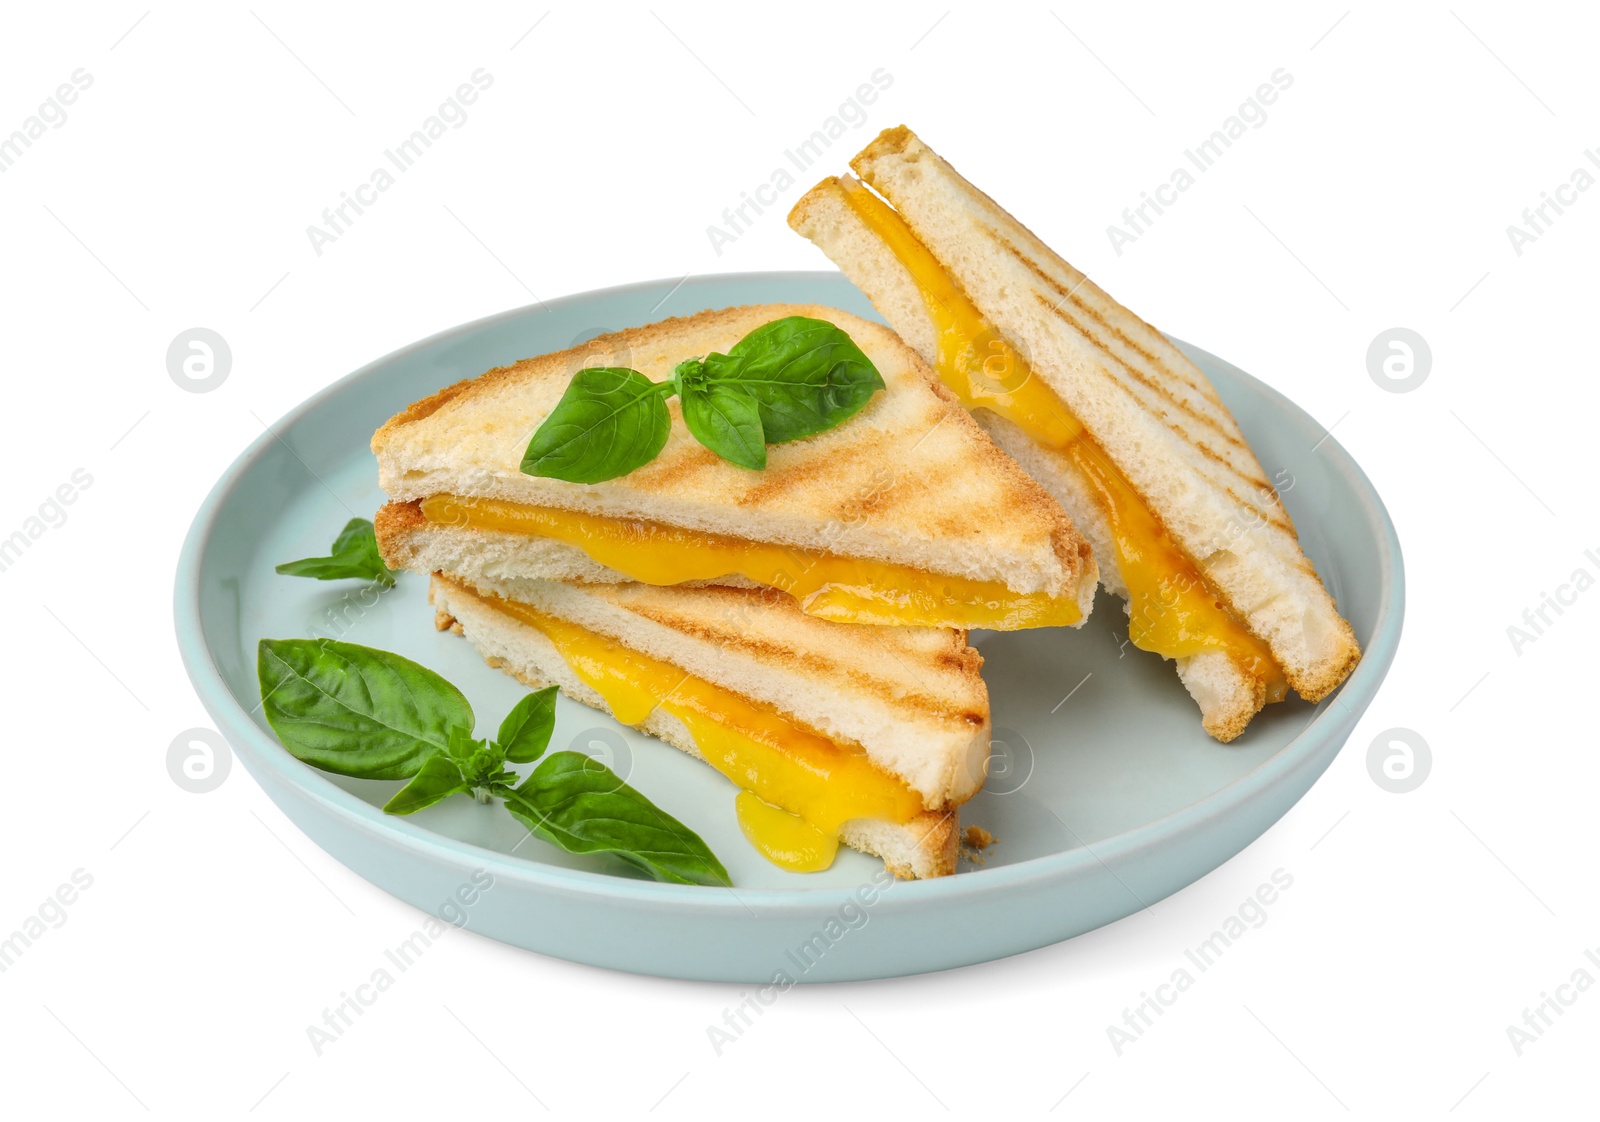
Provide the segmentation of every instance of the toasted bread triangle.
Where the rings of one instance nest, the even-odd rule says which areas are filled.
[[[1305,555],[1274,488],[1209,380],[1175,345],[1076,270],[904,127],[886,130],[851,162],[856,173],[891,204],[959,287],[1082,423],[1235,614],[1270,647],[1291,685],[1306,699],[1317,700],[1339,685],[1360,655],[1354,637]],[[829,178],[800,199],[790,216],[790,225],[819,245],[867,294],[904,339],[930,363],[937,357],[937,330],[913,277],[852,209],[841,181]],[[1126,594],[1103,517],[1064,454],[1036,445],[1019,427],[981,409],[977,415],[993,437],[1057,498],[1094,545],[1103,579],[1112,592]],[[1179,673],[1202,709],[1208,731],[1224,741],[1237,736],[1266,701],[1264,683],[1220,651],[1179,660]]]
[[[577,701],[608,712],[605,699],[576,676],[552,643],[536,628],[495,607],[497,600],[515,600],[778,711],[798,725],[861,753],[921,797],[924,810],[905,823],[859,819],[846,824],[841,837],[847,844],[882,857],[899,876],[939,876],[954,872],[957,808],[981,788],[989,749],[989,708],[986,688],[978,674],[982,659],[957,631],[909,627],[886,628],[823,622],[805,614],[788,598],[757,590],[568,583],[538,580],[473,583],[451,574],[434,574],[429,592],[441,624],[463,633],[492,664],[536,688],[553,683]],[[694,756],[704,758],[690,731],[667,710],[657,708],[640,727]]]
[[[501,367],[419,401],[386,423],[373,437],[382,487],[401,504],[442,493],[553,507],[624,519],[643,519],[687,529],[913,567],[931,573],[995,581],[1018,593],[1042,593],[1074,600],[1088,613],[1097,576],[1089,546],[1050,496],[999,450],[911,350],[888,329],[835,309],[806,305],[764,305],[708,311],[598,338],[576,348]],[[750,472],[718,458],[688,435],[676,400],[669,404],[673,429],[656,460],[621,478],[588,486],[529,476],[518,470],[531,434],[555,405],[575,372],[586,366],[629,366],[656,382],[668,379],[677,361],[715,351],[725,352],[756,327],[791,314],[827,319],[847,332],[876,365],[887,385],[851,420],[816,436],[769,447],[768,468]]]

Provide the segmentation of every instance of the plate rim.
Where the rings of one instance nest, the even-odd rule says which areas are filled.
[[[259,727],[231,693],[205,641],[199,601],[201,560],[218,518],[251,467],[281,439],[277,431],[293,425],[358,379],[428,346],[503,321],[550,312],[603,295],[617,295],[674,285],[679,289],[734,282],[800,282],[847,278],[835,270],[767,270],[708,274],[687,280],[661,278],[584,291],[509,309],[440,330],[379,357],[324,386],[269,425],[229,464],[202,501],[183,540],[174,577],[174,624],[181,660],[200,701],[252,774],[259,766],[362,833],[406,850],[410,857],[483,870],[528,888],[635,906],[686,905],[705,910],[747,913],[752,903],[762,905],[763,914],[812,915],[821,900],[837,900],[841,888],[729,888],[668,884],[546,864],[505,854],[436,833],[412,822],[390,816],[297,759]],[[1331,434],[1324,439],[1332,448],[1330,468],[1344,478],[1370,523],[1378,529],[1380,595],[1375,628],[1356,668],[1293,739],[1241,777],[1196,801],[1109,838],[1008,865],[969,871],[960,875],[902,883],[877,906],[917,909],[950,897],[1008,892],[1039,883],[1069,880],[1097,866],[1110,867],[1171,844],[1242,803],[1254,801],[1317,758],[1317,748],[1336,736],[1335,755],[1348,737],[1338,710],[1359,714],[1372,699],[1392,663],[1402,630],[1405,604],[1404,563],[1397,532],[1380,496],[1358,463]],[[1315,422],[1311,415],[1278,390],[1217,355],[1169,336],[1176,345],[1225,365],[1276,406]]]

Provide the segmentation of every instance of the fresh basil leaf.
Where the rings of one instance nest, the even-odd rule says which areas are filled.
[[[416,775],[428,756],[448,752],[453,732],[474,728],[473,710],[461,692],[435,672],[393,653],[326,639],[261,640],[258,649],[258,673],[265,717],[282,743],[297,758],[323,770],[358,778],[401,779]]]
[[[769,323],[744,336],[726,355],[710,354],[703,361],[708,383],[733,383],[757,403],[766,443],[776,443],[802,438],[833,428],[858,412],[885,383],[873,364],[844,330],[824,320],[792,315]]]
[[[523,697],[513,708],[502,722],[496,738],[505,760],[515,763],[529,763],[539,758],[547,747],[554,727],[557,687],[552,686]]]
[[[661,388],[634,370],[623,368],[587,368],[577,373],[553,411],[533,434],[521,464],[522,473],[589,485],[622,476],[649,462],[660,452],[668,437],[671,423]]]
[[[533,833],[567,851],[580,854],[610,853],[662,882],[731,886],[732,882],[721,863],[697,835],[632,788],[601,762],[579,752],[561,751],[549,755],[524,782],[505,796],[507,809]]]
[[[334,541],[331,552],[335,554],[356,549],[370,549],[376,556],[377,548],[374,525],[370,520],[359,518],[352,518],[341,531]]]
[[[714,382],[702,379],[684,379],[679,382],[683,418],[688,429],[698,442],[723,459],[747,469],[762,470],[767,462],[766,440],[761,415],[755,399],[745,392],[738,383]]]
[[[376,541],[373,523],[367,519],[355,518],[349,521],[333,543],[329,556],[301,559],[276,566],[275,573],[325,580],[352,578],[376,581],[386,587],[392,587],[396,581],[384,562]]]
[[[411,781],[388,801],[383,808],[386,814],[408,815],[453,795],[470,791],[472,786],[455,762],[441,754],[427,758]]]

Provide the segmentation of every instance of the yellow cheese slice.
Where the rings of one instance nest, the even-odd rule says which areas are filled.
[[[1013,592],[1001,583],[942,575],[893,564],[818,553],[644,521],[618,519],[575,511],[444,494],[429,497],[420,504],[425,519],[436,524],[535,535],[574,545],[595,561],[640,582],[657,585],[716,580],[735,575],[782,590],[795,598],[807,613],[835,622],[1008,630],[1044,626],[1069,626],[1082,617],[1074,598]]]

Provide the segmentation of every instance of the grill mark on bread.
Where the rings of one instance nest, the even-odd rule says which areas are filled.
[[[963,674],[976,673],[982,661],[977,651],[964,646],[958,649],[947,650],[935,656],[935,661],[941,666]]]
[[[1158,377],[1164,377],[1185,386],[1207,400],[1211,400],[1200,385],[1171,366],[1146,346],[1129,336],[1121,327],[1107,319],[1099,310],[1077,295],[1082,283],[1072,289],[1065,288],[1040,265],[1005,238],[998,230],[989,229],[991,236],[1061,297],[1150,365]],[[1170,392],[1158,381],[1152,381],[1116,354],[1084,324],[1066,315],[1058,305],[1053,305],[1066,321],[1092,340],[1099,348],[1146,384],[1170,397]],[[1216,421],[1207,415],[1195,413],[1197,418],[1215,425]],[[1191,408],[1174,397],[1174,403],[1191,412]],[[1142,320],[1138,321],[1155,334],[1157,329]]]
[[[971,695],[981,687],[981,654],[964,647],[935,655],[935,662],[950,669],[960,681],[945,683],[952,701],[844,664],[821,653],[778,640],[760,638],[731,624],[724,626],[709,624],[667,607],[638,603],[639,597],[628,592],[629,586],[606,586],[600,594],[623,610],[678,633],[726,649],[733,649],[776,664],[797,664],[817,674],[843,675],[869,693],[939,721],[976,727],[988,720],[987,710],[970,702]],[[790,600],[778,606],[761,602],[760,591],[710,588],[699,591],[710,597],[724,600],[734,612],[743,604],[757,603],[765,612],[782,611],[802,615]],[[455,594],[469,596],[488,607],[496,607],[495,598],[483,595],[452,577],[436,575]],[[859,637],[880,640],[884,653],[900,661],[892,646],[897,639],[911,639],[910,635],[895,635],[896,628],[884,633],[875,630],[857,633]],[[784,717],[824,738],[835,740],[787,712]],[[946,632],[952,644],[960,642],[955,632]],[[629,644],[613,636],[607,636],[627,648]]]
[[[1275,527],[1297,541],[1294,529],[1281,505],[1277,500],[1275,490],[1270,508],[1243,498],[1232,486],[1207,475],[1208,482],[1221,488],[1228,497],[1240,507],[1256,514],[1266,523]],[[1157,418],[1182,440],[1197,447],[1210,459],[1214,460],[1240,477],[1262,489],[1273,490],[1264,480],[1253,481],[1234,470],[1211,449],[1200,442],[1194,441],[1178,426],[1163,418]],[[1140,501],[1154,515],[1156,511],[1148,498],[1108,455],[1103,455],[1104,465],[1121,473]],[[1113,382],[1136,405],[1140,404],[1127,387]]]
[[[1061,587],[1066,591],[1093,564],[1092,547],[1045,489],[999,448],[980,428],[972,433],[970,453],[987,462],[991,469],[1011,477],[1011,486],[1006,492],[1013,500],[1010,507],[1032,520],[1042,519],[1052,527],[1050,533],[1053,550],[1064,571],[1065,580]],[[929,431],[951,415],[968,413],[959,398],[920,356],[911,351],[915,368],[950,411],[935,418]]]
[[[859,462],[877,456],[881,450],[863,437],[846,442],[837,439],[826,460],[810,457],[779,472],[752,473],[750,478],[760,480],[735,500],[740,507],[762,504],[775,497],[797,488],[805,488],[824,481]],[[830,513],[836,518],[839,514],[840,507],[836,504]]]
[[[966,704],[953,704],[936,696],[861,669],[847,666],[818,652],[799,649],[785,642],[762,638],[730,626],[717,626],[686,618],[668,609],[629,604],[628,611],[688,637],[701,640],[723,649],[732,649],[772,663],[798,665],[817,674],[841,675],[847,677],[865,693],[891,700],[893,704],[945,723],[981,724],[987,716]],[[793,715],[785,713],[786,718],[794,720]]]
[[[1210,460],[1229,467],[1226,457],[1212,448],[1202,440],[1191,440],[1192,445]],[[1242,481],[1259,490],[1272,490],[1271,485],[1266,479],[1260,476],[1253,476],[1240,469],[1233,469]]]
[[[1205,396],[1193,382],[1173,370],[1147,349],[1130,338],[1120,328],[1103,318],[1098,311],[1083,301],[1074,290],[1068,290],[996,231],[991,229],[990,235],[1017,258],[1032,274],[1046,284],[1062,298],[1053,303],[1037,292],[1035,298],[1071,328],[1092,343],[1104,358],[1176,408],[1217,433],[1230,443],[1248,452],[1248,446],[1243,440],[1227,431],[1218,419],[1197,410],[1177,396],[1158,379],[1165,377],[1184,385],[1198,394]],[[1158,377],[1151,377],[1114,352],[1103,337],[1064,310],[1062,303],[1069,303],[1151,365]]]
[[[1152,417],[1178,436],[1183,443],[1195,448],[1239,482],[1259,490],[1272,490],[1266,480],[1251,476],[1198,440],[1174,421],[1152,409],[1126,385],[1113,378],[1113,382],[1138,409]],[[1243,498],[1234,486],[1222,481],[1212,480],[1236,502],[1255,511],[1271,522],[1293,535],[1292,528],[1282,525],[1283,512],[1275,497],[1270,507]],[[1155,387],[1159,393],[1185,412],[1206,424],[1254,459],[1247,445],[1233,438],[1185,406],[1164,389]],[[1148,380],[1107,352],[1109,358],[1130,371],[1139,382],[1149,385]],[[1043,294],[1034,293],[1036,299],[1045,307],[1053,307]],[[1061,316],[1067,323],[1077,328],[1068,317]]]
[[[1191,406],[1160,381],[1160,376],[1166,376],[1193,389],[1193,384],[1171,372],[1153,356],[1130,342],[1127,346],[1157,367],[1157,377],[1152,377],[1116,353],[1088,326],[1067,313],[1058,302],[1052,302],[1036,292],[1035,297],[1064,322],[1093,344],[1106,361],[1124,371],[1127,375],[1161,399],[1242,450],[1248,451],[1248,444],[1228,431],[1220,420]],[[1120,330],[1100,320],[1093,310],[1081,302],[1076,295],[1069,295],[1066,302],[1088,313],[1089,317],[1123,339]],[[1059,286],[1050,283],[1059,292]],[[1150,409],[1141,402],[1141,408]]]
[[[1222,484],[1226,494],[1239,505],[1254,512],[1270,525],[1298,540],[1291,521],[1277,498],[1275,489],[1264,478],[1254,478],[1232,468],[1228,461],[1202,441],[1193,441],[1193,446],[1209,459],[1224,468],[1230,470],[1253,488],[1257,499],[1252,501],[1239,495],[1231,485]],[[1271,500],[1258,498],[1263,492],[1272,494]]]
[[[661,455],[635,472],[640,482],[652,486],[670,488],[721,462],[716,454],[697,442],[680,445],[671,456]]]

